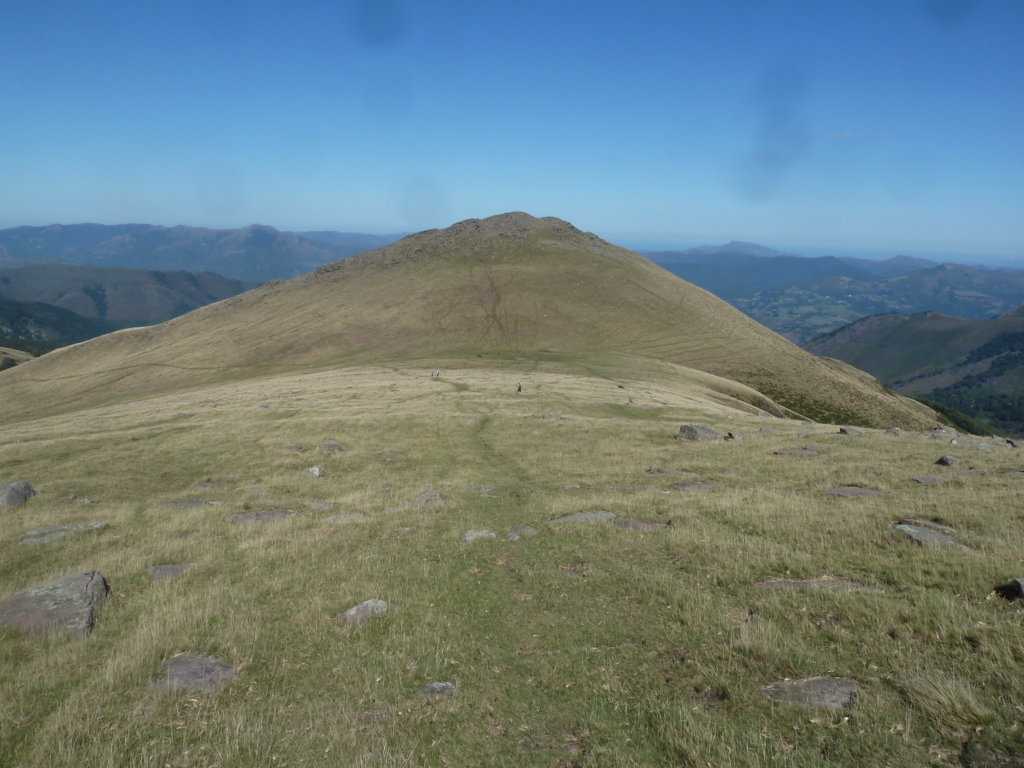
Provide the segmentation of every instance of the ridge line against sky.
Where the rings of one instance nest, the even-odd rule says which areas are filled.
[[[694,0],[690,2],[524,2],[495,5],[459,0],[319,0],[291,5],[271,0],[82,3],[42,2],[6,5],[0,16],[0,90],[8,118],[0,122],[0,227],[84,221],[234,227],[259,222],[290,230],[413,231],[510,210],[557,216],[614,242],[665,248],[743,239],[787,250],[976,255],[1024,265],[1024,45],[1024,4],[1016,0],[902,0],[825,3],[815,0]]]

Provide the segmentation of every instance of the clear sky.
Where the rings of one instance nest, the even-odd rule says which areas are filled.
[[[510,210],[557,216],[621,244],[677,247],[736,239],[820,253],[857,250],[923,255],[972,254],[1024,263],[1024,8],[1023,0],[585,0],[291,0],[36,0],[2,3],[0,13],[0,227],[89,221],[230,227],[259,222],[283,228],[403,233]]]

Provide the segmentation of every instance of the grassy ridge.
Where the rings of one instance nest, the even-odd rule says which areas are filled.
[[[391,246],[331,265],[296,280],[266,286],[154,327],[121,332],[52,355],[0,379],[0,395],[14,413],[35,415],[256,375],[416,357],[486,356],[565,357],[632,355],[638,370],[662,360],[730,379],[758,390],[770,388],[774,405],[762,396],[765,409],[807,411],[810,416],[882,426],[922,427],[935,419],[929,410],[879,389],[808,354],[701,289],[678,280],[640,255],[611,245],[555,219],[536,219],[525,214],[506,214],[411,236]]]
[[[954,447],[921,436],[837,435],[834,429],[767,417],[722,391],[713,377],[669,365],[606,367],[596,377],[577,364],[513,360],[443,365],[441,380],[430,379],[427,365],[359,366],[217,386],[1,427],[5,477],[30,479],[40,494],[0,530],[0,596],[66,573],[98,567],[114,588],[94,633],[86,641],[0,633],[0,765],[66,766],[437,765],[692,766],[958,765],[961,755],[1020,749],[1019,680],[1024,657],[1021,611],[990,594],[993,586],[1021,573],[1021,479],[998,471],[1024,468],[1016,451]],[[849,717],[773,704],[760,691],[775,679],[812,675],[848,676],[862,687]],[[213,654],[241,666],[239,678],[213,694],[161,694],[151,686],[166,658],[182,651]],[[936,518],[954,526],[971,550],[918,549],[887,530],[901,516]],[[813,578],[825,575],[853,578],[885,590],[884,595],[763,591],[755,583],[772,577]],[[645,534],[604,526],[552,529],[546,520],[589,508],[672,525],[664,532]],[[18,544],[28,527],[91,520],[109,521],[108,530],[33,548]],[[989,472],[930,488],[911,482],[950,450]],[[671,438],[684,420],[751,434],[728,444],[683,444]],[[342,627],[336,615],[370,596],[389,601],[389,614],[355,630]],[[500,534],[523,522],[542,529],[534,539],[458,544],[462,530],[487,527]],[[234,512],[281,505],[304,514],[243,529],[225,521]],[[828,497],[822,491],[843,482],[885,490],[883,497],[850,501]],[[190,561],[194,568],[168,585],[149,584],[148,565]],[[428,701],[415,688],[435,679],[458,684],[454,697]],[[819,458],[775,456],[771,451],[812,441],[826,445]],[[656,493],[688,478],[714,481],[712,491]],[[346,509],[363,511],[370,520],[339,527],[326,518]],[[220,504],[190,509],[160,503],[196,495]],[[428,488],[439,491],[444,504],[417,508],[413,501]],[[100,500],[92,506],[60,501],[68,492]],[[346,447],[338,456],[317,452],[328,441]],[[303,475],[312,463],[325,466],[323,479]],[[330,512],[310,509],[321,500],[335,504]]]

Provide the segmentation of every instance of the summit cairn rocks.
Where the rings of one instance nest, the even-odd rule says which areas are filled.
[[[33,634],[42,634],[53,631],[82,636],[89,634],[93,627],[97,612],[109,593],[109,588],[103,576],[96,570],[66,576],[31,587],[0,601],[0,624]]]
[[[724,437],[715,430],[705,426],[688,424],[685,424],[680,427],[677,439],[685,441],[696,442],[716,442],[723,441]]]
[[[25,481],[17,481],[12,483],[0,484],[0,510],[17,508],[25,505],[31,497],[37,494],[29,482]]]

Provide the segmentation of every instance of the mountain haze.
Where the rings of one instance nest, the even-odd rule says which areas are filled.
[[[292,277],[308,272],[322,265],[380,245],[395,237],[344,233],[310,233],[310,238],[260,225],[224,230],[182,226],[168,227],[140,224],[115,225],[77,224],[40,227],[19,227],[0,230],[0,267],[57,262],[109,267],[209,272],[253,283]]]
[[[153,327],[129,329],[59,351],[13,369],[0,380],[0,398],[20,411],[71,408],[213,382],[286,371],[414,359],[432,369],[447,360],[511,356],[581,363],[597,367],[610,360],[631,360],[635,366],[668,363],[714,375],[722,392],[765,410],[848,423],[923,426],[934,421],[930,411],[884,391],[876,381],[837,362],[818,359],[761,326],[707,292],[675,278],[640,255],[612,245],[561,220],[511,213],[414,234],[390,246],[338,262],[291,281],[270,284]],[[77,384],[69,392],[69,370]]]
[[[81,317],[104,320],[121,327],[161,322],[199,307],[244,292],[255,285],[215,274],[157,270],[142,270],[119,267],[98,267],[69,264],[35,264],[4,269],[0,268],[0,299],[24,302],[41,302],[74,312]]]
[[[906,394],[920,396],[990,422],[998,429],[1024,435],[1024,305],[998,317],[986,319],[962,318],[935,312],[910,315],[888,314],[867,317],[819,338],[806,345],[809,351],[839,359],[871,373],[893,388]]]

